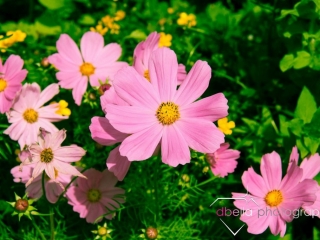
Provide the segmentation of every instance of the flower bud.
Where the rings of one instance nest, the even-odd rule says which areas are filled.
[[[14,208],[18,211],[21,212],[25,212],[28,208],[29,204],[27,200],[23,199],[18,199],[15,204]]]
[[[157,229],[152,227],[148,227],[146,230],[146,234],[149,240],[150,239],[156,239],[158,235],[158,233]]]

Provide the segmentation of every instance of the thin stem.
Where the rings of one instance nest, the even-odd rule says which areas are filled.
[[[54,223],[54,214],[53,207],[51,207],[50,210],[50,229],[51,235],[50,239],[53,240],[54,240],[55,236]]]
[[[40,229],[35,222],[33,216],[31,219],[33,225],[37,231],[40,236],[40,237],[42,240],[46,240],[45,236],[44,235],[41,231]]]
[[[159,177],[158,176],[160,165],[161,158],[161,154],[159,153],[156,161],[157,161],[155,165],[156,165],[154,177],[155,191],[155,212],[156,210],[155,222],[160,219],[160,215],[159,202],[159,196],[158,185],[158,181]]]
[[[45,183],[45,171],[43,171],[42,176],[42,188],[43,194],[46,200],[47,200],[46,196]]]

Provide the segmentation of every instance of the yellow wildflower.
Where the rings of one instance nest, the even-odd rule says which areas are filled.
[[[166,19],[164,18],[163,18],[159,20],[158,23],[158,24],[162,26],[166,23]]]
[[[26,37],[26,33],[25,33],[20,30],[15,30],[17,31],[8,31],[6,34],[6,36],[10,36],[10,37],[3,40],[1,40],[4,36],[0,34],[0,48],[2,48],[1,52],[5,52],[5,49],[11,47],[14,43],[18,42],[22,42],[24,41]]]
[[[167,11],[169,14],[173,14],[174,13],[174,9],[171,7],[170,6],[167,10]]]
[[[119,21],[125,18],[126,14],[123,10],[118,10],[115,14],[114,20],[117,21]]]
[[[218,126],[219,130],[221,130],[224,134],[228,135],[232,134],[232,130],[231,129],[235,127],[235,122],[233,121],[229,121],[228,123],[228,119],[226,116],[225,118],[219,119],[218,122]]]
[[[96,32],[102,35],[102,36],[106,34],[108,30],[108,28],[102,26],[100,22],[99,23],[95,28],[93,27],[90,28],[90,31],[95,32]]]
[[[101,20],[105,26],[105,27],[110,28],[112,28],[114,20],[111,16],[107,15],[106,16],[101,19]]]
[[[172,35],[170,34],[165,34],[164,32],[160,32],[160,37],[158,45],[160,47],[170,47],[171,45]]]
[[[191,27],[196,25],[197,21],[196,23],[196,16],[193,14],[188,14],[184,12],[182,12],[181,14],[180,12],[179,19],[177,21],[178,25]]]
[[[69,116],[71,115],[71,111],[68,107],[67,109],[68,103],[64,100],[60,100],[59,103],[59,108],[56,112],[57,114],[65,116]],[[56,102],[51,102],[54,103]]]
[[[120,25],[119,25],[115,23],[114,23],[110,29],[111,30],[110,33],[113,34],[119,34]]]

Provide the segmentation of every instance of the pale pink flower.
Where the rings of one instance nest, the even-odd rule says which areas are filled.
[[[197,151],[207,153],[215,152],[224,141],[224,135],[212,122],[227,116],[227,101],[222,92],[195,102],[203,93],[208,87],[211,75],[211,69],[207,63],[202,61],[197,61],[177,91],[177,73],[178,65],[175,53],[171,50],[167,48],[161,48],[154,51],[149,64],[150,82],[146,81],[133,67],[128,67],[124,68],[118,72],[113,83],[115,93],[131,106],[122,106],[114,104],[106,104],[105,110],[107,113],[106,117],[114,128],[123,133],[131,134],[121,144],[119,149],[122,156],[126,156],[129,161],[144,160],[152,156],[160,142],[161,145],[162,157],[163,162],[172,166],[183,164],[190,162],[190,152],[189,147]]]
[[[159,48],[160,33],[154,32],[152,32],[147,38],[146,40],[139,43],[136,47],[134,51],[134,59],[133,66],[140,75],[143,76],[150,81],[149,70],[149,61],[151,58],[152,53]],[[177,79],[177,84],[180,85],[184,79],[185,79],[187,74],[186,73],[185,67],[183,64],[179,64],[178,67],[177,72],[178,70]]]
[[[244,198],[247,200],[235,200],[234,205],[242,210],[247,210],[251,209],[251,213],[244,212],[239,219],[248,224],[248,232],[254,234],[259,234],[263,232],[269,227],[272,234],[277,235],[284,236],[286,231],[286,222],[291,222],[294,218],[293,214],[304,204],[312,204],[316,199],[315,193],[318,187],[315,181],[308,179],[301,181],[303,175],[303,171],[293,163],[289,168],[286,174],[282,180],[282,165],[280,157],[276,152],[263,155],[261,162],[260,169],[262,176],[257,174],[252,167],[245,171],[242,177],[242,182],[245,188],[251,194],[237,193],[232,193],[233,198]]]
[[[300,165],[300,168],[303,169],[303,175],[301,179],[302,182],[305,179],[313,179],[320,171],[320,157],[318,153],[314,154],[314,155],[304,158]],[[305,204],[301,207],[306,211],[306,213],[311,216],[316,216],[320,218],[320,187],[318,184],[318,189],[316,193],[316,197],[317,197],[316,201],[311,205]],[[289,167],[292,164],[298,165],[299,155],[297,147],[293,147],[290,157]]]
[[[115,186],[117,179],[114,174],[110,172],[106,169],[102,172],[94,169],[89,169],[83,173],[88,179],[77,178],[74,186],[70,186],[67,191],[66,195],[69,204],[73,206],[73,211],[80,213],[80,218],[86,218],[87,223],[94,223],[95,221],[99,222],[103,219],[103,215],[105,215],[105,218],[110,219],[115,215],[111,213],[107,214],[111,211],[115,210],[119,207],[119,203],[125,203],[122,195],[126,192],[124,190]]]
[[[109,122],[109,120],[103,117],[94,117],[91,119],[91,123],[89,127],[91,134],[92,139],[102,145],[107,146],[111,146],[115,144],[123,141],[128,135],[120,132],[114,128]],[[121,156],[119,150],[119,145],[110,152],[106,162],[109,171],[114,173],[114,175],[118,178],[119,182],[123,180],[129,169],[131,162],[125,157]]]
[[[54,181],[60,184],[63,189],[63,187],[59,181],[60,173],[69,175],[85,177],[73,166],[69,163],[78,161],[85,155],[86,151],[82,148],[76,145],[66,146],[60,146],[66,137],[66,132],[64,129],[59,131],[52,133],[42,131],[39,135],[37,143],[30,145],[29,150],[31,157],[24,161],[21,165],[35,164],[34,169],[32,173],[32,176],[25,185],[27,186],[37,177],[44,171],[49,178]]]
[[[83,96],[87,88],[88,80],[90,81],[91,86],[100,86],[99,80],[105,82],[107,79],[112,81],[114,76],[120,68],[129,65],[124,62],[117,62],[121,54],[122,49],[120,45],[116,43],[111,43],[105,46],[103,37],[99,33],[93,32],[88,32],[83,35],[80,44],[80,51],[75,42],[66,34],[61,34],[61,35],[56,44],[58,52],[48,57],[48,61],[52,64],[60,71],[56,73],[56,77],[60,82],[60,87],[72,90],[73,97],[77,105],[80,105]]]
[[[10,108],[15,97],[17,92],[19,92],[22,86],[21,82],[25,79],[28,72],[24,69],[22,69],[24,63],[20,56],[14,55],[10,55],[3,65],[0,57],[0,112],[3,113],[7,112]]]
[[[238,162],[236,161],[240,156],[240,151],[229,149],[229,143],[225,143],[221,144],[219,149],[213,153],[210,153],[206,154],[206,158],[214,175],[218,176],[223,177],[227,176],[229,173],[233,173],[236,167]]]
[[[30,84],[26,83],[18,94],[14,101],[11,111],[7,113],[8,120],[11,125],[3,132],[9,135],[11,139],[19,142],[21,150],[26,146],[24,145],[29,145],[37,141],[37,136],[41,127],[51,132],[59,131],[51,122],[56,122],[69,118],[56,113],[59,107],[59,104],[51,104],[47,106],[42,106],[47,102],[52,99],[55,95],[59,93],[59,88],[58,84],[51,84],[41,92],[39,85],[35,83]]]
[[[45,187],[46,197],[48,201],[52,203],[56,203],[59,197],[64,191],[60,184],[62,184],[65,188],[70,182],[73,176],[55,172],[57,175],[57,180],[59,183],[50,179],[46,174],[44,179]],[[35,164],[31,164],[20,167],[22,166],[17,166],[11,169],[11,173],[14,178],[14,182],[27,183],[32,176],[32,174]],[[26,192],[29,198],[35,199],[39,199],[43,195],[42,186],[42,175],[40,175],[34,179],[30,185],[26,188]]]

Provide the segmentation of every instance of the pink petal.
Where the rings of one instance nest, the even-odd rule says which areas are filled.
[[[46,188],[46,197],[49,202],[53,204],[56,203],[59,197],[63,192],[64,191],[61,187],[60,185],[55,182],[51,181],[48,181],[45,186]]]
[[[316,193],[317,200],[316,198],[316,200],[313,204],[308,206],[304,205],[303,206],[304,209],[307,213],[309,215],[320,217],[320,191],[319,189]]]
[[[279,154],[274,151],[272,153],[263,155],[261,162],[260,169],[263,178],[265,182],[268,189],[269,190],[279,189],[282,177],[282,170],[281,159],[279,155]]]
[[[103,117],[93,117],[91,120],[91,124],[89,127],[91,134],[92,139],[102,145],[109,146],[119,142],[123,141],[128,135],[118,131],[110,124],[109,120]]]
[[[110,122],[113,127],[121,132],[130,134],[139,132],[151,126],[156,124],[160,124],[156,116],[156,112],[147,108],[139,106],[121,106],[110,104],[106,104],[106,110],[107,114],[106,117]]]
[[[53,161],[53,166],[59,171],[57,172],[61,172],[61,173],[75,176],[84,177],[85,179],[85,176],[78,171],[75,167],[67,163],[59,161]]]
[[[52,104],[39,108],[37,112],[38,112],[39,119],[50,122],[58,122],[65,119],[68,119],[68,116],[63,116],[56,113],[57,110],[59,109],[58,104]]]
[[[41,107],[42,106],[47,102],[53,98],[53,97],[59,93],[59,85],[57,84],[52,84],[48,86],[40,93],[40,97],[39,97],[37,102],[35,106],[36,109]]]
[[[80,45],[81,51],[84,61],[84,62],[93,63],[95,58],[103,48],[104,44],[104,40],[102,36],[98,33],[89,31],[90,32],[87,32],[82,36]]]
[[[66,196],[69,201],[68,203],[74,206],[77,205],[83,205],[87,200],[87,193],[80,190],[79,187],[71,186],[67,189]],[[80,178],[76,179],[78,180],[82,179]]]
[[[145,160],[150,157],[151,157],[157,146],[162,136],[163,127],[162,126],[158,124],[154,124],[154,125],[140,132],[131,135],[124,140],[120,146],[120,155],[128,157],[129,162],[130,161],[134,161]]]
[[[204,61],[198,60],[194,65],[181,85],[175,95],[173,102],[181,106],[184,106],[189,104],[193,102],[202,95],[207,88],[208,88],[210,79],[211,77],[211,69],[209,65]]]
[[[97,222],[99,222],[104,218],[99,218],[102,215],[106,212],[102,206],[101,203],[97,202],[98,203],[90,203],[88,209],[88,213],[86,217],[86,221],[89,223],[93,223],[97,220]],[[99,219],[98,221],[98,217]]]
[[[131,67],[125,67],[116,74],[115,79],[113,85],[117,94],[123,99],[131,105],[146,107],[152,110],[156,111],[160,104],[160,99],[158,94],[149,82],[141,76]]]
[[[215,152],[220,146],[224,141],[224,134],[211,122],[205,120],[197,119],[181,119],[176,122],[175,125],[188,145],[193,149],[199,152],[210,153]]]
[[[48,142],[46,142],[46,148],[50,147],[55,153],[55,150],[59,148],[64,140],[65,140],[66,136],[66,130],[64,129],[61,130],[56,132],[54,132],[51,134],[50,135],[50,141]]]
[[[164,127],[163,129],[163,133],[161,145],[162,161],[167,164],[171,166],[175,167],[179,164],[183,165],[190,162],[190,151],[186,140],[185,139],[183,134],[178,127],[174,124],[173,125]]]
[[[293,147],[289,160],[289,162],[287,170],[288,171],[292,163],[295,163],[293,164],[298,165],[299,155],[297,147],[295,147],[297,146]]]
[[[46,119],[39,119],[38,121],[39,125],[36,129],[35,127],[35,131],[37,129],[36,133],[37,132],[38,132],[40,127],[46,130],[47,131],[52,133],[58,131],[58,129],[50,122]]]
[[[10,55],[6,61],[3,67],[3,71],[5,75],[5,79],[9,80],[15,77],[22,69],[24,62],[20,56],[14,55]]]
[[[38,177],[39,175],[43,173],[43,169],[44,170],[46,166],[42,162],[38,162],[35,166],[33,171],[32,176],[28,181],[26,184],[26,187],[28,187],[34,179]]]
[[[246,214],[242,214],[240,218],[241,221],[245,222],[248,226],[247,231],[252,234],[260,234],[264,232],[268,227],[271,221],[273,220],[271,216],[266,214],[261,215],[263,216],[258,216],[258,210],[252,210],[252,216],[247,216]]]
[[[95,169],[92,168],[87,170],[83,173],[87,178],[87,179],[82,178],[78,178],[77,181],[77,183],[80,189],[81,189],[85,192],[86,192],[91,189],[98,189],[103,175],[101,172]]]
[[[295,188],[302,179],[303,171],[303,170],[296,165],[292,164],[291,164],[290,168],[287,170],[287,174],[283,177],[280,188],[282,191],[283,192],[287,192]]]
[[[12,100],[11,100],[6,97],[4,92],[0,93],[0,111],[3,115],[4,113],[9,111],[12,105]]]
[[[286,223],[280,216],[276,216],[272,215],[271,217],[270,215],[270,221],[269,225],[271,233],[276,236],[277,235],[281,233],[281,237],[283,237],[285,233],[286,229]]]
[[[290,203],[297,202],[298,206],[297,205],[296,208],[300,208],[303,203],[305,206],[313,204],[316,199],[316,197],[315,193],[316,193],[318,189],[318,185],[316,181],[310,179],[306,179],[294,186],[289,190],[286,191],[282,190],[284,197],[285,201]]]
[[[74,87],[76,88],[73,88],[72,94],[76,104],[80,106],[81,104],[82,98],[85,92],[86,92],[88,81],[86,76],[82,76],[81,81],[78,82],[77,86]]]
[[[58,52],[62,57],[63,58],[69,62],[78,65],[76,66],[81,66],[83,62],[80,52],[75,42],[71,39],[69,35],[65,34],[61,34],[56,44]]]
[[[151,59],[149,62],[149,71],[150,79],[151,83],[159,94],[161,102],[172,101],[173,98],[176,92],[178,64],[176,55],[173,51],[168,48],[162,48],[155,50],[152,54]]]
[[[315,154],[305,159],[304,159],[300,165],[300,169],[301,167],[303,170],[303,175],[302,179],[312,179],[319,173],[320,169],[320,157],[318,153]]]
[[[253,195],[261,198],[265,198],[266,194],[268,193],[268,189],[263,178],[254,171],[252,167],[243,173],[242,178],[242,182],[244,186],[247,190],[249,192]]]
[[[35,199],[39,199],[42,195],[43,194],[42,189],[42,185],[41,176],[38,176],[39,179],[35,179],[26,189],[26,193],[27,193],[29,198]]]
[[[102,68],[97,68],[95,71],[96,78],[104,82],[107,80],[111,83],[112,83],[116,74],[122,69],[128,66],[129,65],[125,62],[113,62],[115,63],[110,63],[109,66]],[[92,83],[92,86],[96,86],[100,86],[100,85],[99,81],[97,84],[95,81],[94,85]]]
[[[106,112],[106,110],[105,109],[107,104],[112,104],[125,106],[129,106],[130,105],[121,98],[118,95],[115,91],[113,86],[111,86],[100,98],[101,106],[103,111]]]
[[[11,124],[3,133],[9,135],[11,139],[17,141],[21,136],[24,131],[26,131],[27,126],[27,122],[23,120],[22,120]]]
[[[74,74],[78,72],[79,74],[80,72],[80,66],[82,65],[82,61],[81,59],[81,63],[70,62],[70,59],[65,57],[64,55],[57,53],[54,54],[48,57],[48,60],[50,64],[51,64],[57,69],[66,73],[72,73]],[[56,75],[58,80],[61,80],[61,78],[57,76],[61,75],[57,73]]]
[[[21,87],[21,82],[26,78],[28,71],[24,69],[22,69],[11,78],[6,78],[6,79],[8,83],[8,87],[17,87],[17,86]]]
[[[116,43],[109,43],[111,44],[107,44],[102,50],[101,49],[95,58],[93,59],[93,63],[96,68],[102,68],[110,66],[110,64],[114,63],[115,62],[120,58],[122,50],[120,45]]]
[[[98,188],[101,192],[110,191],[112,189],[114,189],[114,187],[118,181],[114,174],[107,169],[105,169],[102,173],[102,177],[99,184]]]
[[[186,73],[185,66],[183,64],[179,64],[178,66],[177,81],[177,85],[180,85],[186,77],[187,75],[187,71]]]
[[[75,145],[70,145],[72,146],[65,146],[57,148],[54,152],[54,158],[60,161],[65,162],[75,162],[80,160],[86,153],[86,151],[82,148]]]
[[[78,71],[74,72],[57,72],[56,74],[56,78],[60,81],[59,84],[62,88],[68,89],[72,89],[76,87],[78,85],[82,78],[82,74]]]
[[[182,118],[200,118],[208,120],[212,122],[216,121],[219,119],[226,117],[228,114],[228,107],[227,102],[228,102],[223,93],[218,93],[216,94],[211,96],[200,100],[189,105],[181,107],[180,111],[181,117]]]
[[[125,157],[121,156],[119,150],[119,146],[117,147],[111,151],[108,157],[106,165],[107,165],[109,171],[113,172],[119,181],[122,181],[126,175],[128,171],[131,164],[131,162]]]

